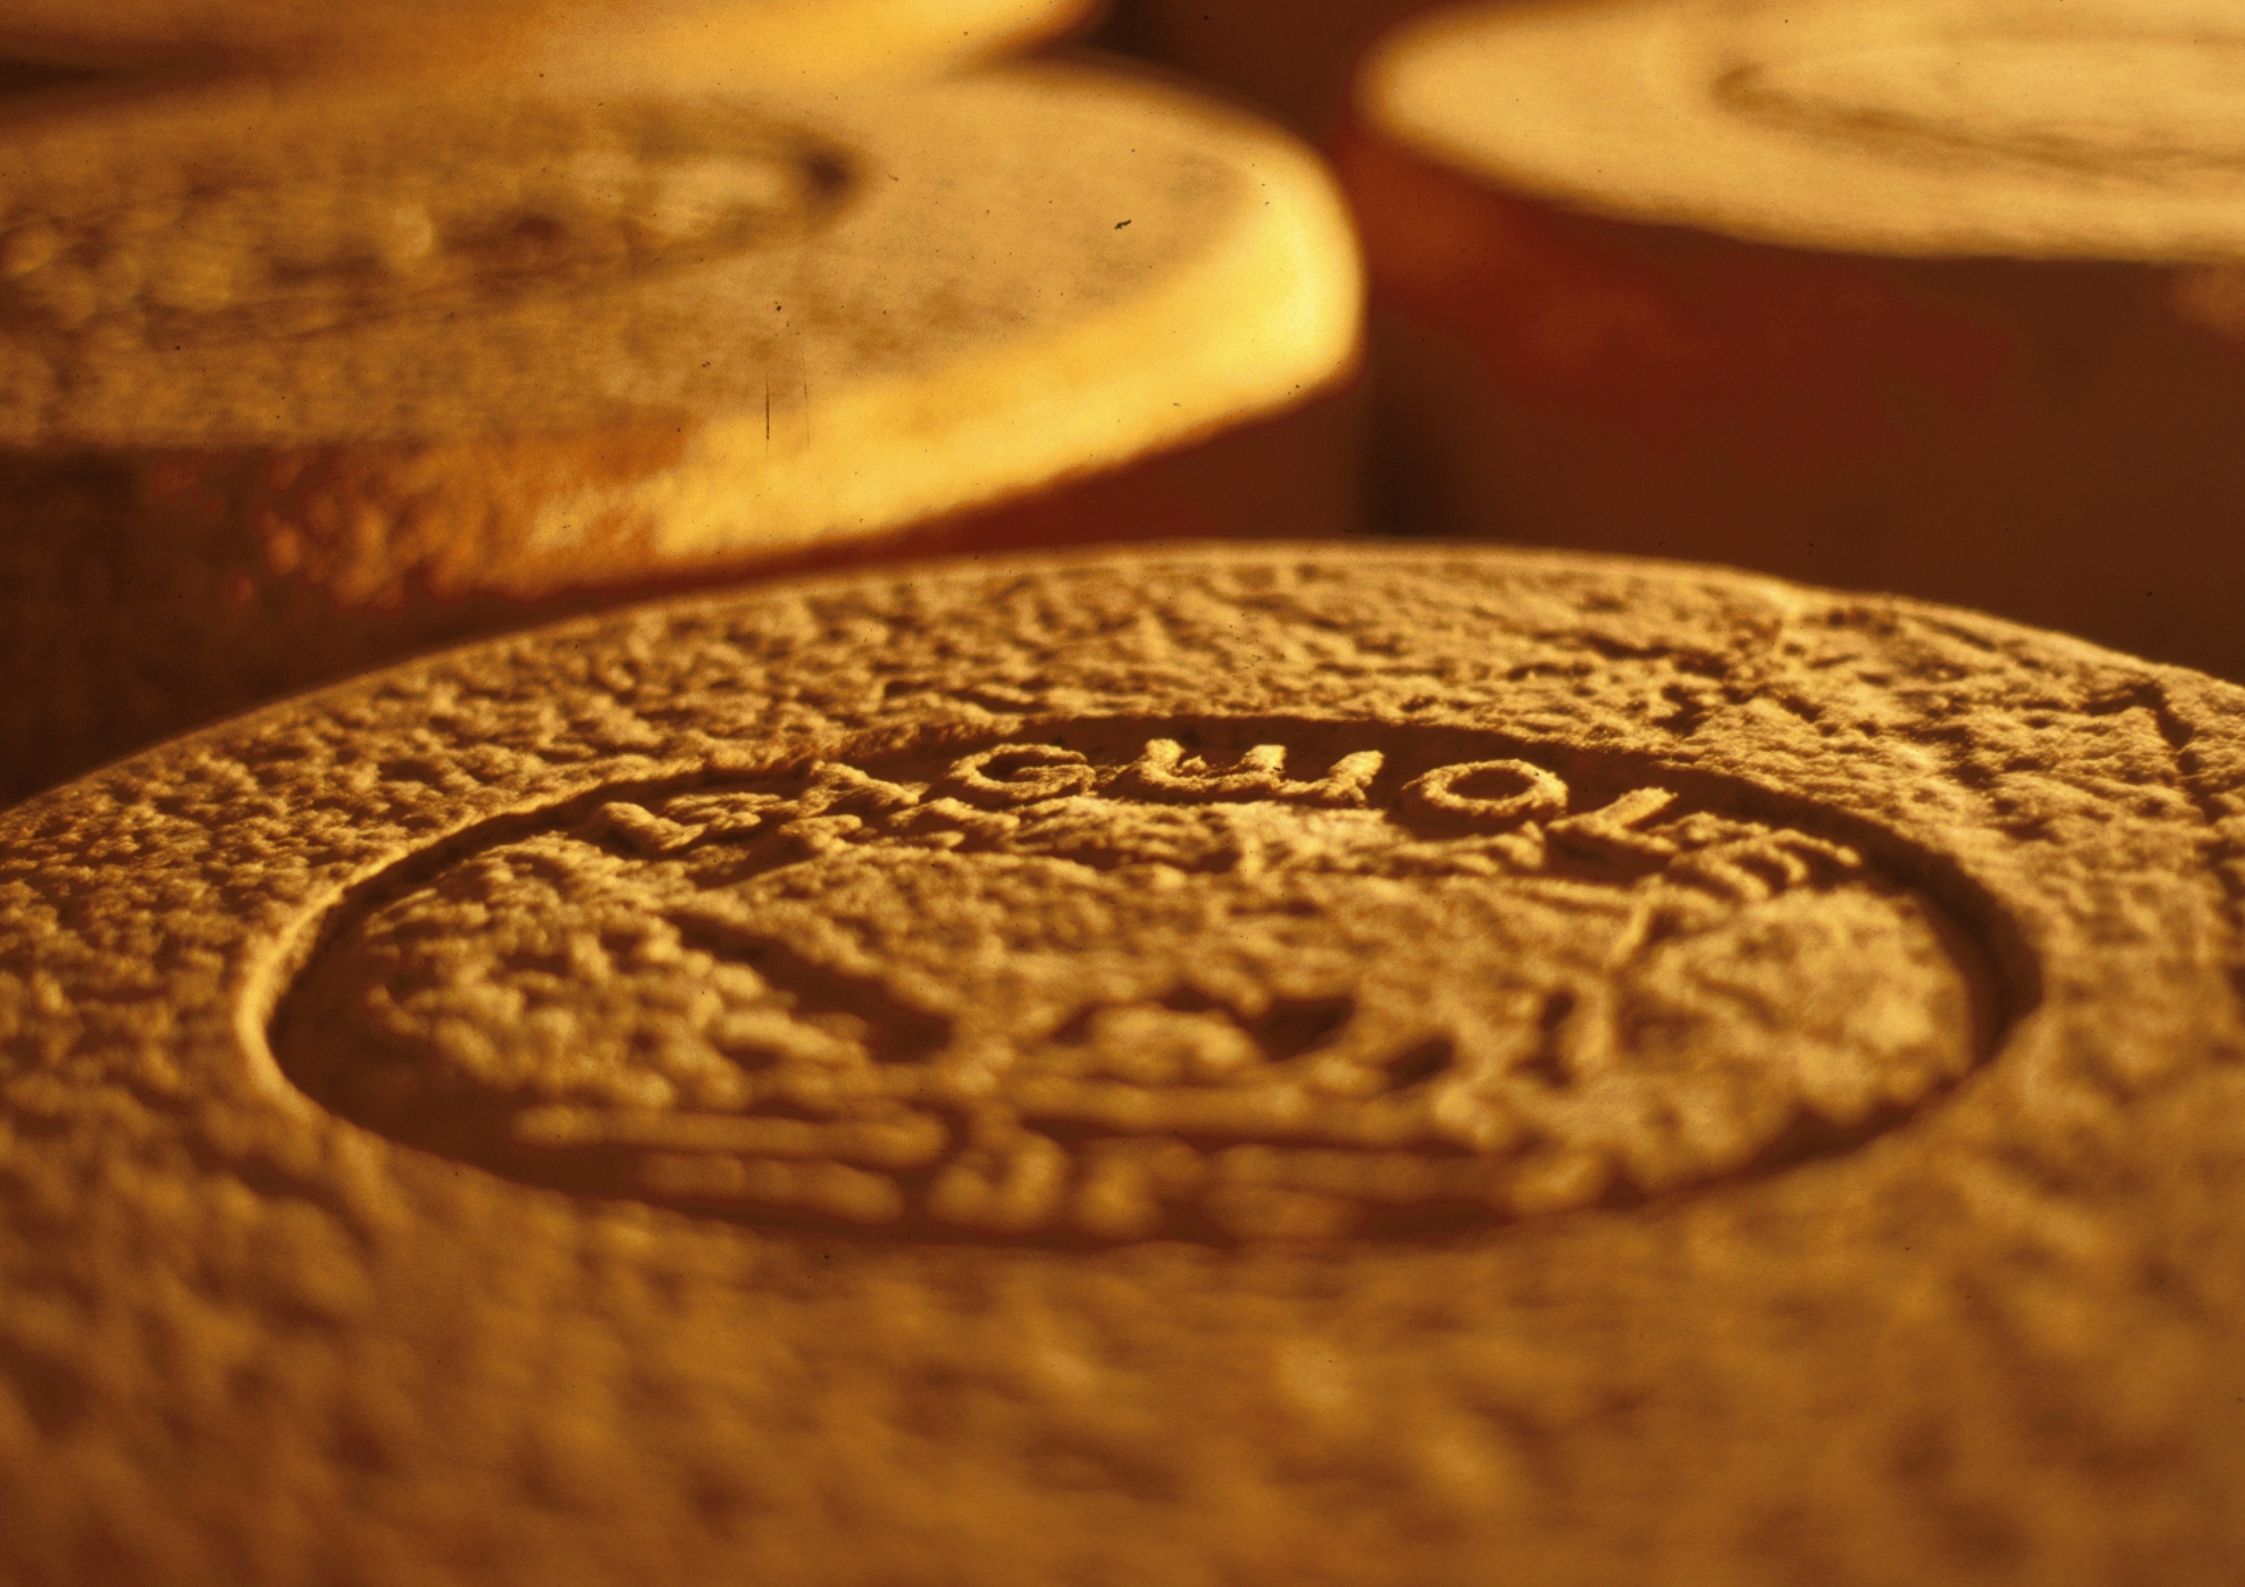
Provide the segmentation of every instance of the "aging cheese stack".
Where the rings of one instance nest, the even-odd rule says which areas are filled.
[[[12,1582],[316,1583],[1525,1581],[1761,1587],[1810,1581],[2228,1587],[2245,1544],[2245,1250],[2234,1236],[2245,1168],[2245,690],[1967,614],[1689,569],[1504,553],[1376,554],[1284,550],[1051,561],[797,586],[611,616],[410,666],[180,742],[0,817],[0,1574]]]
[[[1365,75],[1347,158],[1429,468],[1464,459],[1450,485],[1452,521],[1514,537],[1712,557],[1842,583],[1965,600],[2171,659],[2245,676],[2245,636],[2235,618],[2245,562],[2231,519],[2245,482],[2245,343],[2245,27],[2221,0],[1909,0],[1891,5],[1613,0],[1449,11],[1402,31]]]
[[[0,221],[0,676],[23,681],[0,698],[0,791],[29,789],[182,726],[433,641],[625,589],[914,544],[987,545],[1056,532],[1034,493],[1072,481],[1065,529],[1091,537],[1253,522],[1285,534],[1339,527],[1354,461],[1326,392],[1352,365],[1360,316],[1354,248],[1331,186],[1308,154],[1250,121],[1115,75],[1049,69],[859,97],[429,97],[231,92],[26,121],[9,134]]]
[[[634,75],[669,82],[843,76],[918,70],[1058,34],[1087,17],[1094,0],[481,0],[384,0],[356,5],[299,0],[12,0],[0,22],[0,56],[77,66],[229,69],[358,74],[401,71],[465,76]]]

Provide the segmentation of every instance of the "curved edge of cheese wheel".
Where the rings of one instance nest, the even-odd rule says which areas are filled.
[[[773,80],[815,83],[932,74],[1057,40],[1089,26],[1103,10],[1106,0],[768,0],[758,4],[732,4],[650,25],[644,18],[619,19],[575,39],[563,34],[532,50],[531,57],[589,75],[591,87],[653,81],[672,88],[737,86]]]
[[[557,587],[547,560],[582,585],[583,525],[629,523],[635,577],[686,575],[708,568],[798,557],[1087,480],[1300,408],[1350,382],[1363,360],[1365,276],[1352,221],[1335,177],[1309,147],[1268,123],[1185,90],[1107,67],[1045,65],[989,75],[990,87],[1092,99],[1120,133],[1198,125],[1210,150],[1250,177],[1263,202],[1236,205],[1226,232],[1209,240],[1188,269],[1170,271],[1062,332],[984,343],[959,362],[820,391],[814,423],[775,449],[770,410],[717,412],[686,429],[644,474],[623,478],[589,468],[580,484],[557,482],[533,504],[516,499],[520,563],[490,587],[518,598],[542,598]],[[424,449],[394,448],[409,470]],[[347,448],[375,460],[391,447]]]
[[[460,25],[430,27],[427,15],[379,27],[329,19],[360,9],[295,0],[296,13],[259,17],[255,6],[227,11],[207,7],[169,17],[129,5],[93,9],[64,0],[31,0],[0,16],[0,54],[67,69],[138,70],[202,66],[208,69],[405,68],[542,78],[563,67],[595,89],[658,72],[665,81],[710,84],[741,77],[822,80],[922,74],[1053,39],[1090,24],[1107,0],[722,0],[678,15],[597,20],[580,17],[557,29],[538,19],[466,21],[479,8],[463,5]]]
[[[831,307],[848,325],[915,301],[885,278],[926,239],[978,239],[906,278],[957,279],[972,300],[909,358],[867,355],[835,331],[788,367],[818,383],[816,419],[773,447],[774,388],[749,376],[640,380],[639,368],[683,368],[711,355],[692,340],[691,312],[715,328],[731,325],[736,305],[711,296],[632,308],[666,337],[651,351],[621,334],[576,339],[564,303],[494,311],[491,338],[447,347],[454,375],[432,382],[422,347],[430,322],[371,322],[351,331],[349,377],[281,389],[298,361],[289,342],[243,342],[222,366],[200,346],[173,396],[147,397],[164,349],[77,383],[75,408],[50,400],[59,376],[18,403],[6,444],[27,462],[69,451],[123,461],[139,455],[378,457],[538,436],[542,451],[648,428],[677,440],[661,471],[753,495],[759,541],[783,542],[976,504],[1030,485],[1090,471],[1296,405],[1353,374],[1360,352],[1365,282],[1354,231],[1335,177],[1308,147],[1272,125],[1189,91],[1109,67],[1043,65],[974,74],[895,102],[880,94],[824,101],[842,138],[868,130],[914,164],[911,204],[863,204],[843,231],[795,240],[763,274],[795,294],[823,291],[817,256],[831,248],[847,266]],[[1133,195],[1157,212],[1112,210],[1074,167],[1130,152]],[[1055,148],[1002,169],[981,170],[971,145],[1016,137],[1052,126]],[[392,379],[419,383],[395,412],[334,400],[335,389]],[[1038,196],[1085,188],[1065,231],[1040,236]],[[171,125],[162,117],[90,145],[89,159],[110,159]],[[568,351],[524,378],[463,380],[552,349],[559,326]],[[198,102],[182,124],[197,128],[254,96]],[[719,281],[729,292],[764,289],[753,271]],[[918,448],[911,459],[889,457],[897,437]],[[747,337],[732,362],[766,353]],[[554,410],[532,406],[557,389],[566,399]],[[886,481],[858,476],[878,456]]]
[[[614,512],[628,498],[633,515],[656,526],[649,550],[658,568],[808,552],[824,543],[974,509],[1014,496],[1101,474],[1237,426],[1290,411],[1347,382],[1362,360],[1364,275],[1352,222],[1334,177],[1308,147],[1264,122],[1188,92],[1106,68],[1042,66],[1004,74],[1019,86],[1102,95],[1102,115],[1151,127],[1198,122],[1222,157],[1247,173],[1264,201],[1243,204],[1189,270],[1173,272],[1060,334],[985,344],[963,362],[821,394],[815,429],[803,443],[775,451],[766,414],[716,416],[695,429],[658,479],[551,501],[540,516],[555,523],[582,522]]]
[[[2227,525],[2245,470],[2230,439],[2245,413],[2245,271],[1825,252],[1592,214],[1501,189],[1397,144],[1344,133],[1338,159],[1364,221],[1378,297],[1385,445],[1416,491],[1408,506],[1445,533],[1694,557],[1847,588],[1882,589],[1979,608],[2222,676],[2245,676],[2232,594],[2240,561]]]
[[[2245,28],[2225,0],[2084,0],[2057,13],[2030,0],[1904,0],[1880,6],[1824,0],[1483,0],[1440,8],[1396,27],[1365,56],[1350,87],[1349,118],[1417,154],[1522,196],[1617,220],[1687,227],[1791,247],[1929,258],[1997,257],[2212,264],[2245,258],[2245,175],[2187,181],[2192,165],[2235,166],[2241,154],[2148,143],[2150,165],[2134,173],[2127,125],[2108,161],[2095,158],[2100,131],[2094,114],[2079,128],[2089,163],[2059,157],[1962,157],[1875,114],[1837,117],[1831,137],[1814,136],[1790,117],[1744,115],[1724,86],[1766,67],[1876,58],[1887,51],[1923,64],[1946,30],[1980,30],[1996,43],[2053,42],[2092,63],[2109,38],[2245,50]],[[2167,101],[2152,85],[2127,83],[2131,115]],[[2071,102],[2054,112],[2051,125],[2063,132],[2085,113]]]

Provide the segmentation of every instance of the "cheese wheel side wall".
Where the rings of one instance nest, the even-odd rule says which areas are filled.
[[[29,793],[159,738],[422,649],[639,597],[912,556],[973,556],[1004,549],[1176,538],[1338,538],[1356,521],[1365,407],[1361,382],[1350,382],[1269,418],[1251,420],[1113,469],[1093,469],[1001,502],[955,510],[888,530],[673,559],[658,554],[662,516],[638,496],[661,498],[681,441],[665,428],[623,432],[568,444],[534,441],[285,455],[187,453],[142,459],[0,460],[0,494],[24,531],[0,537],[0,675],[43,680],[0,708],[0,802]],[[551,542],[555,503],[592,500],[599,508],[572,520],[566,544]]]
[[[1383,377],[1397,428],[1424,438],[1409,467],[1430,469],[1436,526],[1452,532],[1723,561],[1817,581],[1954,600],[2232,676],[2245,674],[2232,598],[2245,559],[2228,522],[2245,470],[2232,438],[2245,422],[2245,342],[2223,323],[2236,282],[2217,266],[1879,258],[1798,250],[1592,216],[1519,196],[1382,142],[1357,125],[1342,134],[1340,162],[1360,209],[1383,319]]]

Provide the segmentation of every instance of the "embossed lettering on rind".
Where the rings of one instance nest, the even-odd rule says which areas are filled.
[[[1403,799],[1420,813],[1471,825],[1499,828],[1519,827],[1535,820],[1554,820],[1567,814],[1570,794],[1565,783],[1544,769],[1519,760],[1453,764],[1425,774],[1403,787]]]
[[[1689,1190],[1854,1146],[1937,1098],[1991,1051],[2005,1001],[1969,930],[1922,883],[1938,864],[1833,813],[1624,756],[1552,751],[1448,729],[1298,722],[1086,721],[987,742],[831,760],[698,784],[621,788],[457,837],[364,888],[330,923],[273,1020],[272,1049],[294,1083],[335,1111],[398,1140],[535,1183],[757,1222],[958,1238],[1247,1240],[1451,1232]]]

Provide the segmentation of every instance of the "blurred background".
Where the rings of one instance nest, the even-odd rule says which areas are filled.
[[[2233,506],[2245,493],[2245,25],[2228,0],[1111,0],[389,0],[14,0],[0,20],[0,677],[0,797],[24,794],[188,727],[420,649],[621,600],[839,566],[1154,539],[1437,535],[1677,558],[1962,604],[2235,679],[2245,677]]]

